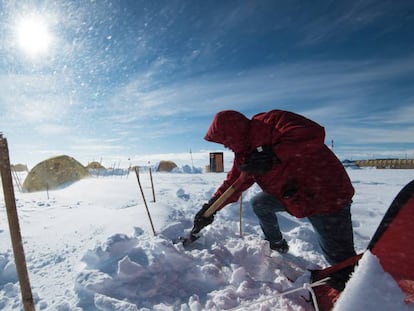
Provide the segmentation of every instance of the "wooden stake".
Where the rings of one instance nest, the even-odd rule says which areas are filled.
[[[240,236],[243,237],[243,225],[242,218],[243,210],[242,195],[241,195],[239,200],[240,202],[240,213],[239,217],[240,229]]]
[[[151,184],[153,197],[153,202],[156,202],[155,195],[154,185],[152,175],[152,170],[150,166],[149,171]]]
[[[28,273],[26,263],[20,229],[13,186],[13,183],[10,164],[7,141],[0,133],[0,166],[2,183],[6,207],[12,245],[19,282],[20,286],[23,305],[25,311],[33,311],[35,310]]]
[[[147,214],[149,218],[152,229],[154,236],[156,236],[156,233],[148,207],[146,201],[142,186],[140,182],[139,173],[139,168],[137,167],[134,168],[137,178],[137,179],[142,196],[147,213]]]

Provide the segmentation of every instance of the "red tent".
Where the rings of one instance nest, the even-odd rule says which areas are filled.
[[[414,248],[412,244],[414,240],[414,179],[402,189],[393,201],[383,218],[372,239],[369,244],[367,249],[378,258],[380,263],[384,270],[392,276],[406,295],[405,303],[414,303]],[[319,286],[314,289],[317,298],[319,311],[327,311],[331,310],[342,291],[346,281],[342,282],[336,277],[342,273],[340,272],[352,270],[364,253],[362,253],[340,263],[322,270],[318,270],[312,271],[312,282],[320,280],[326,277],[331,277],[331,280],[326,285]]]

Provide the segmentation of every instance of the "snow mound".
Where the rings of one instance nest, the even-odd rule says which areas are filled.
[[[402,311],[407,310],[414,310],[413,304],[404,304],[405,295],[390,274],[384,271],[377,257],[370,252],[366,251],[352,277],[347,284],[346,288],[335,305],[334,311],[369,310],[385,311],[392,310],[397,310]]]
[[[78,275],[75,288],[80,301],[79,306],[88,310],[161,310],[168,310],[162,307],[173,306],[179,310],[223,310],[238,307],[244,302],[248,304],[250,299],[258,296],[278,294],[294,285],[287,275],[294,279],[304,274],[301,267],[285,267],[283,256],[271,254],[267,243],[256,238],[241,239],[224,226],[220,226],[214,230],[206,230],[205,236],[186,249],[180,244],[174,244],[166,236],[178,230],[176,223],[156,237],[148,236],[138,227],[132,236],[117,234],[112,236],[104,243],[87,252],[82,260],[87,266]],[[300,310],[307,303],[298,296],[296,302]],[[283,306],[284,297],[270,303],[274,306]],[[229,236],[225,241],[220,241],[222,236]],[[258,306],[252,306],[255,311]]]

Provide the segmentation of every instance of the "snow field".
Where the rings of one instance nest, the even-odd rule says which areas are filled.
[[[283,297],[277,295],[293,287],[299,287],[309,279],[306,269],[327,266],[319,247],[316,234],[306,219],[297,219],[285,213],[279,214],[280,225],[290,246],[290,253],[284,256],[270,252],[249,204],[249,199],[260,190],[256,185],[243,194],[243,237],[240,237],[239,218],[239,202],[228,206],[218,213],[214,223],[203,231],[203,236],[188,249],[171,242],[174,238],[189,232],[194,215],[211,196],[224,178],[225,173],[205,174],[153,173],[156,201],[153,201],[149,176],[144,171],[140,178],[157,235],[153,234],[135,176],[89,178],[56,191],[31,193],[16,193],[17,205],[31,283],[38,310],[177,310],[188,311],[241,309],[246,310],[313,310],[312,306],[303,299],[309,295],[304,291]],[[352,208],[356,247],[358,252],[364,250],[387,208],[400,189],[413,178],[413,170],[363,170],[348,170],[356,191]],[[20,296],[8,231],[4,201],[1,193],[0,210],[0,310],[21,310]]]

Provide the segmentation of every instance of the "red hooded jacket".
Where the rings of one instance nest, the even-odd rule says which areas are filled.
[[[324,144],[325,132],[323,127],[313,121],[294,113],[280,110],[257,114],[250,120],[240,113],[235,111],[228,110],[217,113],[205,137],[207,141],[219,143],[231,149],[235,154],[234,163],[225,180],[215,193],[213,198],[218,198],[226,189],[236,181],[240,174],[240,165],[243,164],[248,154],[258,147],[266,145],[272,146],[273,151],[280,160],[281,164],[277,164],[268,172],[261,175],[249,175],[238,189],[221,207],[236,201],[242,193],[256,182],[264,192],[274,195],[282,202],[289,213],[300,218],[320,214],[332,213],[344,207],[351,202],[354,192],[352,184],[343,166],[331,150]]]

